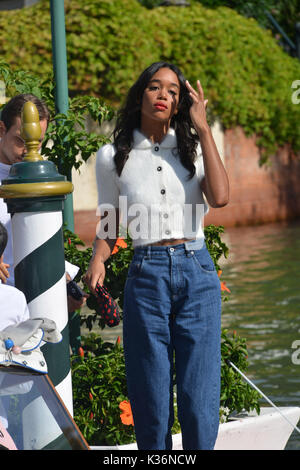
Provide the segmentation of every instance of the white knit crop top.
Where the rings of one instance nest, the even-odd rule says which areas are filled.
[[[200,143],[197,149],[197,157],[195,162],[196,172],[192,179],[188,179],[189,171],[181,164],[177,149],[177,141],[174,129],[170,128],[168,133],[160,144],[153,143],[138,130],[134,131],[134,145],[125,164],[120,177],[116,173],[114,160],[115,148],[111,143],[100,148],[97,154],[96,165],[96,172],[98,195],[98,214],[103,216],[105,211],[114,213],[114,208],[120,208],[120,224],[127,229],[132,239],[134,247],[154,243],[163,239],[203,239],[203,216],[208,212],[208,206],[204,200],[200,185],[204,172],[203,158]],[[97,230],[97,236],[102,239],[104,234]],[[113,219],[108,219],[108,224],[114,227]],[[109,232],[109,237],[114,237],[115,233]]]

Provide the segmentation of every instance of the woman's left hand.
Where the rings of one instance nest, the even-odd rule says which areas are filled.
[[[208,100],[204,98],[204,93],[199,80],[197,80],[197,87],[198,91],[197,92],[186,79],[186,86],[193,101],[193,102],[190,108],[190,115],[194,126],[196,131],[200,131],[206,127],[209,127],[206,119],[206,108]]]

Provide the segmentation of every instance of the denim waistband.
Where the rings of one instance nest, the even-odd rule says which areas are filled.
[[[187,251],[193,251],[202,249],[205,244],[205,238],[200,238],[202,239],[197,239],[185,242],[180,244],[174,245],[153,245],[139,246],[134,249],[134,255],[142,255],[146,256],[146,255],[150,256],[157,253],[157,254],[172,253],[172,254],[176,253],[181,254],[179,253],[184,253]]]

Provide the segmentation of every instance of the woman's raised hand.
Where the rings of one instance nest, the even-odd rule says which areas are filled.
[[[197,86],[198,92],[193,88],[186,79],[186,86],[193,101],[193,102],[190,108],[190,115],[194,126],[197,132],[203,129],[208,127],[206,116],[206,108],[208,100],[204,98],[204,93],[201,85],[199,80],[197,80]]]

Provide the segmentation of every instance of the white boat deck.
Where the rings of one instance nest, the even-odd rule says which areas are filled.
[[[271,407],[262,407],[259,415],[252,413],[235,418],[226,423],[220,424],[218,436],[214,450],[283,450],[285,447],[290,436],[293,431],[293,427],[281,414],[282,412],[290,422],[296,426],[300,418],[300,407],[283,407],[279,408],[281,413]],[[101,446],[91,446],[91,450],[137,450],[137,446],[134,442],[133,444],[107,447]],[[173,435],[173,450],[182,450],[181,434]]]

